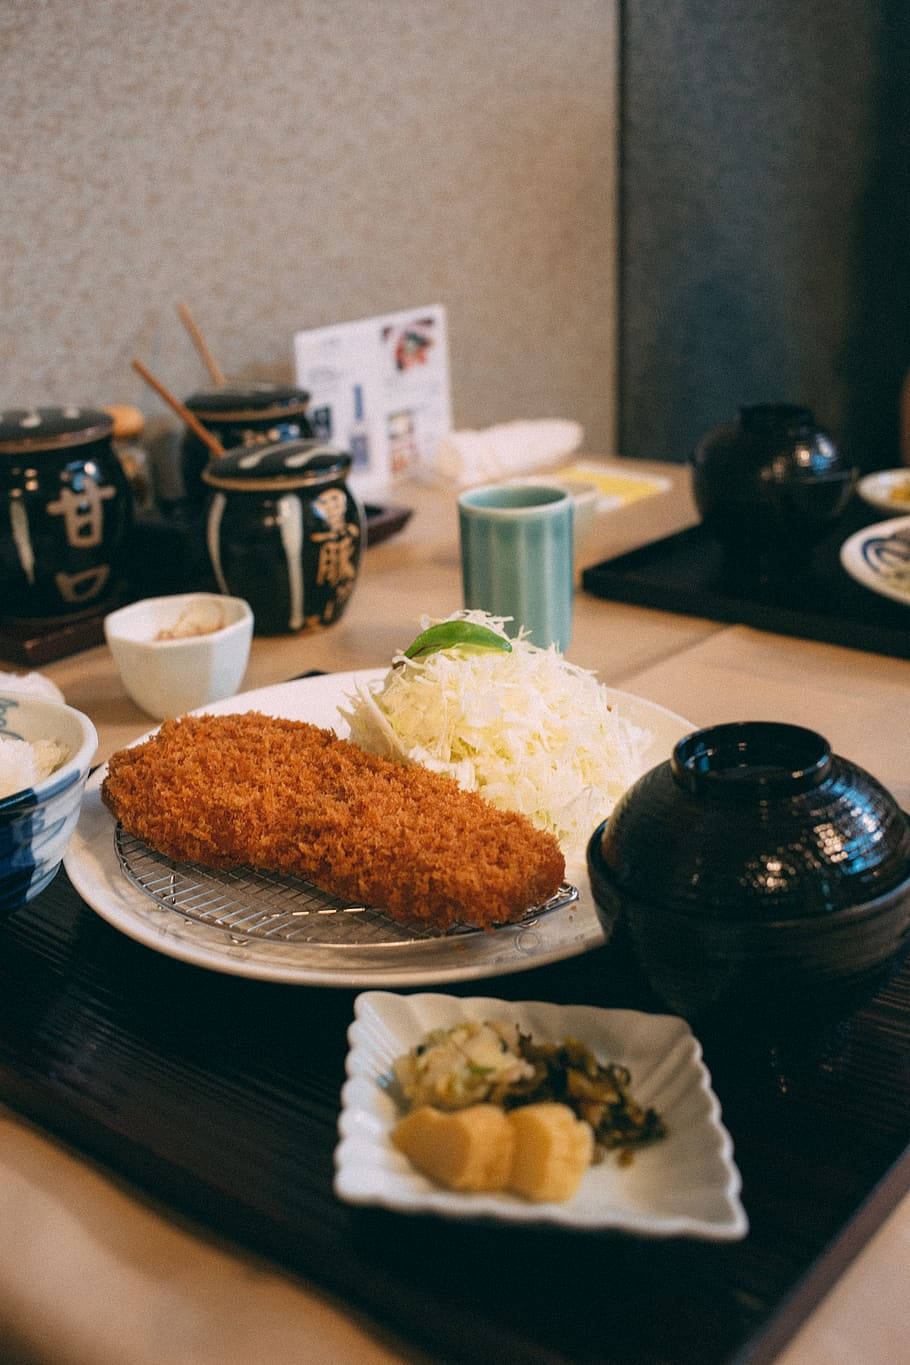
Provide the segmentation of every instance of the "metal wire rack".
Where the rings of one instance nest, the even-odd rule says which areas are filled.
[[[117,824],[114,842],[120,866],[129,881],[162,908],[181,914],[185,919],[228,931],[238,944],[254,939],[288,943],[367,946],[393,945],[442,937],[438,932],[418,923],[399,923],[380,909],[342,900],[293,875],[265,872],[245,867],[224,870],[212,869],[193,863],[178,863],[159,854]],[[546,902],[529,910],[519,923],[527,924],[577,901],[578,889],[566,883]],[[456,926],[444,936],[466,936],[485,932],[466,926]]]

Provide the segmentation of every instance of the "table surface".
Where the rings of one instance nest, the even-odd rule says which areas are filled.
[[[200,1365],[355,1360],[365,1364],[423,1360],[419,1353],[305,1283],[184,1222],[7,1109],[0,1108],[0,1359],[59,1365],[155,1365],[163,1359]],[[701,724],[738,719],[784,719],[822,731],[837,751],[867,767],[910,808],[910,761],[905,720],[910,684],[910,662],[595,598],[578,591],[569,660],[596,671],[604,682],[647,697]],[[453,492],[410,482],[394,487],[393,501],[414,507],[414,516],[402,534],[368,551],[357,588],[341,621],[322,633],[254,639],[243,691],[278,682],[311,670],[331,671],[382,666],[417,633],[421,615],[444,616],[461,606],[456,508]],[[877,1365],[904,1357],[910,1326],[905,1270],[910,1261],[910,1200],[909,1196],[893,1211],[783,1351],[780,1365]],[[90,715],[99,732],[99,762],[153,724],[126,698],[105,646],[44,666],[70,704]],[[582,564],[596,563],[693,523],[696,517],[685,467],[634,463],[632,471],[670,475],[671,490],[599,515],[582,553]]]

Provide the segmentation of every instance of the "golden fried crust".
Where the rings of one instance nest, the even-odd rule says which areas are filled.
[[[239,865],[294,873],[340,897],[381,907],[396,919],[420,921],[441,930],[459,923],[485,927],[517,919],[557,890],[566,870],[557,840],[520,814],[500,811],[447,777],[370,755],[328,730],[306,723],[250,713],[221,716],[189,716],[165,722],[149,741],[113,754],[101,790],[102,800],[126,829],[167,857],[222,868]]]

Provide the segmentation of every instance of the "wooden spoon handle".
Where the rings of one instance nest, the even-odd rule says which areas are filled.
[[[226,382],[225,376],[214,359],[187,305],[180,301],[177,305],[177,311],[201,357],[206,366],[213,381],[219,387],[224,386]]]
[[[215,457],[219,458],[225,454],[224,448],[214,435],[204,427],[197,417],[158,380],[141,361],[134,359],[131,366],[157,394],[161,397],[208,448]]]

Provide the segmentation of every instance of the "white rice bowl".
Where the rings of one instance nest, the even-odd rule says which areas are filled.
[[[0,691],[0,918],[13,911],[45,888],[57,872],[78,817],[83,790],[97,746],[97,732],[88,717],[64,704],[5,688]]]

